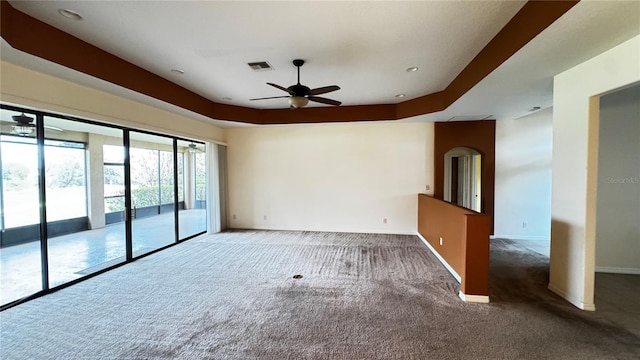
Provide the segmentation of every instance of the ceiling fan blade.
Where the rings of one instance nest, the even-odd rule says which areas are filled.
[[[58,127],[48,125],[44,125],[44,128],[48,130],[51,130],[59,132],[64,132],[64,130]]]
[[[339,101],[334,100],[326,98],[314,96],[309,96],[308,99],[315,102],[331,105],[335,105],[336,106],[341,105],[341,102]]]
[[[277,96],[273,97],[269,97],[257,98],[249,99],[250,101],[257,100],[273,99],[282,98],[289,98],[289,96]]]
[[[286,92],[292,95],[294,94],[289,90],[288,89],[276,84],[272,83],[266,83],[269,85]]]
[[[333,86],[327,86],[314,89],[310,90],[309,95],[318,95],[327,93],[335,91],[340,90],[340,87],[336,85],[331,85]]]

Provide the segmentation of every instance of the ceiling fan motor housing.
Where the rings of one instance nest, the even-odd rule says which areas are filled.
[[[25,126],[33,125],[32,122],[34,119],[28,116],[27,117],[24,113],[20,115],[16,115],[12,116],[12,119],[16,122],[21,125],[27,125]]]
[[[286,89],[293,95],[291,96],[305,97],[309,95],[310,89],[309,87],[299,84],[295,84],[297,85],[293,85]]]

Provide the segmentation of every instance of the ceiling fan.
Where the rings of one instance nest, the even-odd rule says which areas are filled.
[[[272,83],[266,83],[269,85],[286,92],[290,95],[284,96],[267,97],[250,99],[251,101],[258,100],[285,98],[289,98],[289,103],[291,108],[296,109],[301,108],[307,105],[309,101],[312,101],[325,104],[337,106],[341,105],[341,102],[339,101],[317,96],[318,95],[340,90],[340,86],[334,85],[311,89],[306,86],[300,84],[300,67],[306,62],[303,60],[297,59],[293,61],[293,65],[297,67],[297,73],[298,79],[297,84],[289,86],[288,88]]]
[[[36,129],[36,125],[33,122],[35,119],[22,113],[19,115],[15,115],[11,116],[14,122],[14,123],[6,121],[0,121],[0,125],[5,126],[10,129],[7,133],[23,136],[28,136],[34,133]],[[50,130],[58,131],[59,132],[63,132],[63,130],[59,128],[52,126],[45,125],[44,128]],[[1,132],[5,132],[4,130]]]
[[[13,126],[11,132],[23,136],[29,135],[35,130],[36,126],[33,122],[34,119],[22,113],[21,115],[15,115],[11,118],[18,124]]]
[[[188,144],[187,149],[188,152],[192,154],[197,153],[204,153],[204,150],[198,148],[198,147],[195,143],[191,142],[193,143]]]

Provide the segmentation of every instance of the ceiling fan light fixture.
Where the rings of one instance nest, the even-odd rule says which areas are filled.
[[[35,126],[31,125],[14,125],[12,128],[12,133],[22,136],[26,136],[32,134],[35,129]]]
[[[293,97],[289,97],[289,101],[290,105],[291,108],[296,109],[301,108],[307,105],[309,101],[308,98],[299,96],[291,96]]]

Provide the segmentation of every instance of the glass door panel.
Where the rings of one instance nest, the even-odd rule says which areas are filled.
[[[135,257],[175,242],[175,214],[173,197],[174,191],[173,140],[170,138],[130,131],[130,142],[131,200],[132,235],[133,255]]]
[[[42,290],[42,264],[39,197],[38,156],[35,125],[36,121],[36,114],[18,112],[2,109],[0,113],[0,279],[0,305],[6,304]]]
[[[178,184],[183,183],[183,195],[184,201],[180,203],[179,220],[179,232],[180,240],[203,232],[207,231],[206,214],[206,185],[205,162],[206,155],[204,144],[196,142],[189,142],[180,140],[178,143],[178,154],[183,156],[182,167],[179,160],[178,170],[181,175],[182,180],[179,179]]]
[[[45,137],[44,149],[46,173],[46,184],[49,286],[54,287],[125,261],[126,241],[124,222],[121,220],[108,222],[108,213],[112,211],[108,204],[107,198],[112,192],[112,184],[124,184],[123,172],[113,171],[113,164],[121,163],[119,170],[123,170],[123,139],[122,130],[50,117],[44,117]]]

